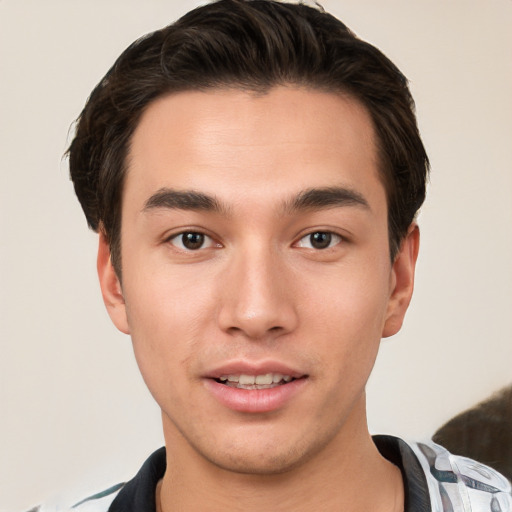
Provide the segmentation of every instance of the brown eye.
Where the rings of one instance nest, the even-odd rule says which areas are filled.
[[[181,235],[182,239],[182,245],[188,249],[193,250],[201,248],[204,242],[204,235],[200,233],[185,233]]]
[[[207,247],[211,247],[213,243],[212,239],[206,235],[202,233],[198,232],[184,232],[175,236],[170,239],[170,243],[179,249],[191,251],[198,250]]]
[[[329,247],[332,238],[331,233],[323,232],[315,232],[310,235],[310,240],[311,246],[317,249],[324,249]]]
[[[300,247],[319,250],[326,249],[334,246],[342,241],[342,238],[338,235],[334,233],[327,231],[318,231],[309,234],[305,236],[296,244]]]

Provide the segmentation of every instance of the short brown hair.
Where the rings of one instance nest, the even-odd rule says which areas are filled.
[[[93,91],[77,121],[75,136],[69,148],[70,171],[76,192],[90,227],[104,232],[110,245],[112,260],[117,273],[121,275],[120,237],[122,193],[130,141],[141,115],[150,103],[160,96],[184,90],[204,90],[225,86],[264,92],[275,86],[288,84],[352,95],[366,107],[372,117],[377,137],[381,176],[387,193],[390,252],[393,259],[417,211],[423,202],[429,167],[428,159],[417,128],[413,101],[404,76],[391,61],[376,48],[358,38],[340,21],[326,12],[301,4],[282,3],[271,0],[221,0],[191,11],[173,24],[140,38],[126,49]]]

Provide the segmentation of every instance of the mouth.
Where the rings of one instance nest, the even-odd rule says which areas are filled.
[[[267,360],[259,363],[252,363],[245,361],[231,361],[205,375],[203,381],[206,389],[222,405],[234,411],[245,413],[268,413],[284,408],[308,388],[309,375],[280,362]]]
[[[254,390],[271,389],[291,382],[297,379],[289,375],[278,373],[268,373],[259,375],[237,374],[222,375],[215,381],[226,386],[233,388],[239,389]]]

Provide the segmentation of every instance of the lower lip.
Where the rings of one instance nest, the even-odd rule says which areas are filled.
[[[231,387],[211,379],[206,379],[205,384],[207,388],[221,404],[235,411],[250,413],[263,413],[275,411],[285,406],[303,387],[308,379],[300,378],[284,384],[271,388],[257,390],[253,389],[249,390]]]

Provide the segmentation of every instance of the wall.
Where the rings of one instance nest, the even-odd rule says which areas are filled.
[[[68,178],[64,154],[72,120],[78,115],[89,92],[117,56],[137,36],[168,23],[195,4],[187,1],[93,0],[0,0],[0,224],[1,228],[0,281],[0,511],[23,510],[61,489],[75,489],[86,494],[131,476],[150,451],[162,444],[159,413],[137,372],[129,340],[112,327],[103,307],[95,274],[96,236],[88,231]],[[413,438],[427,437],[448,418],[512,380],[512,31],[512,0],[324,1],[325,8],[335,13],[360,35],[381,48],[408,76],[416,99],[420,126],[433,166],[428,200],[421,214],[422,244],[415,297],[402,333],[385,341],[368,389],[370,425],[374,431],[396,433]]]

